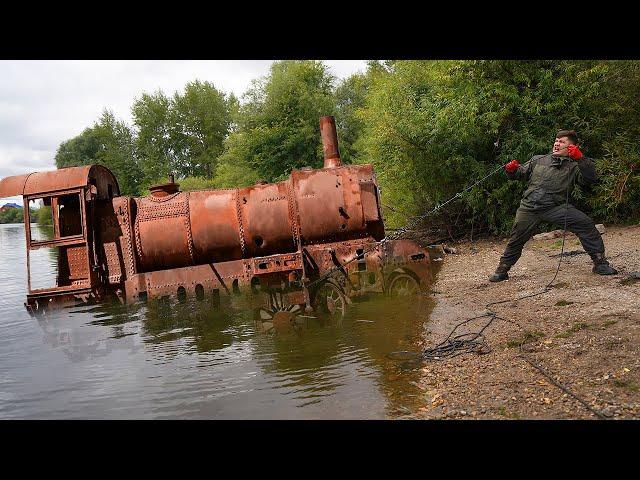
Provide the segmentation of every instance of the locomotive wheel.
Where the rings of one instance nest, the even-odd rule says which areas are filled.
[[[333,318],[342,318],[346,315],[347,305],[347,301],[345,296],[340,287],[333,283],[327,281],[322,284],[315,293],[314,304],[314,309],[317,313],[327,315]]]
[[[420,290],[419,285],[416,279],[410,275],[406,274],[398,274],[393,277],[389,285],[388,291],[388,295],[392,297],[408,297],[417,295]]]
[[[287,306],[284,305],[282,294],[278,292],[270,292],[270,308],[260,308],[254,311],[254,319],[260,324],[263,331],[270,332],[274,330],[283,331],[295,326],[297,314],[301,312],[301,306],[296,304]]]

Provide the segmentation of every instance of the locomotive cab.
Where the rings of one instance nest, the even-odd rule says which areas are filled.
[[[26,306],[29,311],[46,309],[49,302],[66,303],[76,300],[86,301],[92,297],[101,297],[102,287],[95,245],[94,212],[98,202],[110,202],[114,196],[119,196],[119,187],[116,179],[109,170],[99,165],[71,167],[49,172],[41,172],[6,178],[0,181],[0,197],[23,195],[26,244],[28,291]],[[40,271],[51,272],[50,263],[56,263],[55,276]],[[39,222],[45,224],[36,227]]]

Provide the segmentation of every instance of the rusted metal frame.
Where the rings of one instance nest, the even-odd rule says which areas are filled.
[[[338,259],[336,254],[334,250],[330,250],[330,256],[334,264],[337,268],[339,272],[343,274],[345,279],[349,284],[352,289],[356,289],[354,285],[348,275],[358,272],[353,267],[354,263],[349,266],[342,265]]]
[[[185,225],[187,233],[187,242],[190,256],[192,265],[195,265],[195,249],[191,227],[190,208],[189,210],[190,199],[190,195],[188,191],[185,194],[186,210]]]
[[[382,270],[383,254],[381,254],[379,249],[380,243],[369,237],[365,238],[350,240],[342,242],[334,242],[327,244],[315,244],[307,247],[310,258],[314,261],[319,279],[331,272],[336,273],[340,272],[349,280],[349,284],[353,286],[349,274],[359,272],[353,268],[351,273],[348,265],[342,264],[337,257],[337,250],[348,251],[348,255],[340,255],[346,258],[358,258],[357,249],[363,248],[366,261],[366,254],[374,251],[378,252],[380,264],[375,270],[383,274]]]
[[[129,276],[132,277],[138,273],[138,268],[137,259],[134,250],[134,238],[137,243],[135,235],[134,228],[131,221],[131,203],[129,199],[127,199],[122,216],[126,225],[126,231],[125,240],[129,256],[128,262],[125,263],[125,271],[128,280]],[[126,271],[127,265],[129,268],[129,272]]]
[[[289,179],[286,183],[287,198],[294,234],[294,238],[297,248],[297,252],[301,260],[301,268],[302,274],[301,283],[303,291],[305,303],[305,310],[308,312],[312,311],[309,289],[308,289],[307,285],[309,281],[304,260],[304,253],[302,243],[299,210],[296,198],[294,194],[293,175]]]
[[[285,273],[300,270],[302,270],[302,255],[298,252],[295,253],[279,254],[262,257],[255,257],[252,259],[253,275],[258,275],[274,273]],[[266,269],[260,269],[259,264],[268,263],[273,264],[273,267]],[[295,265],[286,265],[288,262],[293,262]]]
[[[48,248],[56,246],[68,246],[79,245],[87,243],[82,235],[76,235],[78,236],[66,237],[58,240],[56,239],[44,241],[37,242],[30,246],[28,250],[37,250],[41,248]]]
[[[29,194],[24,197],[30,200],[48,197],[57,197],[74,193],[82,193],[87,189],[82,187],[76,187],[68,189],[62,189],[40,192]]]
[[[31,315],[52,305],[58,306],[70,303],[74,301],[78,298],[84,299],[91,294],[91,288],[84,288],[71,291],[61,291],[41,292],[27,295],[27,302],[25,302],[25,306]]]
[[[58,209],[59,205],[58,204],[58,196],[51,197],[51,203],[50,207],[52,211],[52,220],[54,232],[54,239],[57,240],[61,239],[60,235],[59,214]]]
[[[27,269],[28,289],[29,293],[31,290],[31,286],[30,263],[30,239],[31,235],[30,228],[29,203],[29,199],[23,196],[23,219],[25,227],[26,252],[27,258]]]
[[[209,265],[211,269],[221,285],[223,286],[229,296],[231,294],[229,289],[224,282],[224,281],[217,270],[214,265],[214,263],[209,263]]]
[[[126,238],[127,244],[130,245],[129,252],[131,256],[130,259],[129,266],[135,274],[137,271],[135,267],[136,260],[142,264],[142,246],[140,243],[140,229],[139,225],[140,215],[140,204],[141,198],[133,198],[134,202],[136,205],[136,218],[134,222],[131,222],[131,202],[128,200],[122,216],[127,224],[127,233],[128,238]],[[135,244],[135,249],[133,248]]]
[[[135,240],[135,244],[137,256],[140,260],[141,264],[143,256],[140,237],[140,232],[139,225],[141,216],[140,213],[141,209],[140,204],[142,199],[138,198],[134,198],[136,206],[136,212],[137,212],[135,220],[132,225],[133,229],[133,239]],[[129,213],[127,210],[127,214]]]
[[[25,188],[29,179],[35,172],[32,172],[27,175],[23,184],[22,193],[24,195]]]
[[[96,223],[95,218],[96,203],[95,197],[97,197],[97,187],[93,184],[85,193],[85,200],[88,195],[92,201],[86,204],[86,209],[91,208],[90,219],[91,228],[87,230],[87,238],[91,245],[91,251],[94,264],[89,272],[90,276],[97,276],[101,278],[103,276],[97,274],[99,262],[97,251],[95,227]],[[91,233],[91,237],[89,240],[89,231]],[[93,191],[95,187],[95,196]]]
[[[80,195],[80,205],[81,221],[85,242],[86,270],[89,284],[93,289],[93,283],[91,274],[92,270],[90,254],[89,249],[89,242],[87,229],[86,216],[86,202],[85,193],[87,189],[83,188]]]
[[[174,295],[177,288],[182,287],[194,294],[196,284],[206,285],[210,284],[217,290],[224,289],[229,296],[233,292],[227,285],[224,279],[232,279],[234,283],[238,281],[238,286],[251,284],[249,279],[251,268],[250,262],[241,259],[217,264],[205,264],[148,272],[139,274],[143,280],[149,298],[154,298],[164,294]]]
[[[53,192],[40,193],[29,195],[24,197],[25,204],[27,208],[24,215],[28,215],[28,223],[25,217],[25,225],[29,224],[27,244],[29,248],[33,247],[48,246],[47,244],[61,242],[68,240],[66,239],[75,240],[82,238],[86,241],[86,220],[84,210],[84,189],[73,188],[75,189],[60,190]],[[57,212],[54,208],[54,198],[57,206],[57,197],[76,193],[82,197],[80,211],[81,209],[82,226],[83,230],[82,234],[66,237],[59,237],[59,227],[57,219]],[[28,205],[31,200],[48,198],[52,197],[52,220],[54,224],[54,239],[45,241],[31,241],[30,217]]]
[[[238,225],[239,238],[241,249],[243,259],[246,255],[246,242],[243,224],[242,219],[242,210],[240,202],[240,188],[236,189],[235,188],[236,214]]]
[[[28,296],[40,295],[52,295],[57,293],[62,294],[68,294],[81,293],[86,290],[91,292],[92,288],[91,286],[85,286],[79,287],[72,285],[57,287],[48,287],[40,289],[31,290]]]
[[[88,281],[91,285],[89,256],[87,234],[85,208],[84,188],[75,188],[71,189],[59,190],[54,192],[40,193],[28,195],[23,198],[25,211],[24,212],[27,242],[27,262],[28,290],[30,293],[39,291],[40,289],[32,290],[31,286],[30,257],[29,250],[36,250],[42,248],[47,248],[77,245],[84,245],[86,250],[87,268],[89,275]],[[40,241],[32,242],[31,237],[29,202],[33,199],[48,198],[51,197],[52,220],[54,229],[54,239],[45,241]],[[60,229],[57,208],[58,203],[57,200],[61,195],[79,194],[80,200],[80,210],[82,230],[82,234],[66,237],[60,237]],[[54,288],[62,288],[57,286]]]

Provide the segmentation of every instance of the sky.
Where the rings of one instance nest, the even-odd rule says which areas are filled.
[[[103,60],[89,61],[39,61],[0,61],[0,178],[36,171],[55,169],[54,156],[60,143],[76,136],[96,121],[105,108],[112,110],[117,118],[132,124],[130,109],[136,99],[143,93],[152,93],[159,89],[169,96],[183,89],[186,83],[196,80],[209,81],[217,88],[227,93],[234,93],[239,99],[254,80],[268,74],[272,60],[177,61],[107,61]],[[324,60],[332,74],[340,80],[354,73],[366,71],[366,60]],[[0,205],[12,202],[21,204],[21,197],[0,198]]]

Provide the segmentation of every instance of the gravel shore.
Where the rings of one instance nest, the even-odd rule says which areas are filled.
[[[517,322],[519,326],[495,319],[484,333],[491,350],[488,354],[467,354],[444,360],[426,363],[421,368],[420,388],[428,402],[413,418],[572,419],[594,419],[596,415],[551,382],[522,358],[518,346],[525,339],[526,355],[607,419],[640,419],[640,281],[629,275],[640,270],[640,225],[627,227],[607,227],[603,237],[610,262],[620,273],[612,276],[598,276],[591,272],[592,264],[574,235],[568,235],[561,267],[553,287],[547,292],[533,298],[509,302],[491,307],[502,317]],[[425,333],[425,348],[439,343],[457,323],[467,318],[483,313],[488,302],[515,298],[540,291],[553,279],[559,257],[561,239],[539,240],[527,243],[520,261],[511,269],[509,281],[492,284],[487,278],[494,270],[508,240],[502,239],[453,244],[457,253],[446,255],[434,287],[436,303]],[[466,326],[468,332],[478,330],[490,319],[485,316]]]

